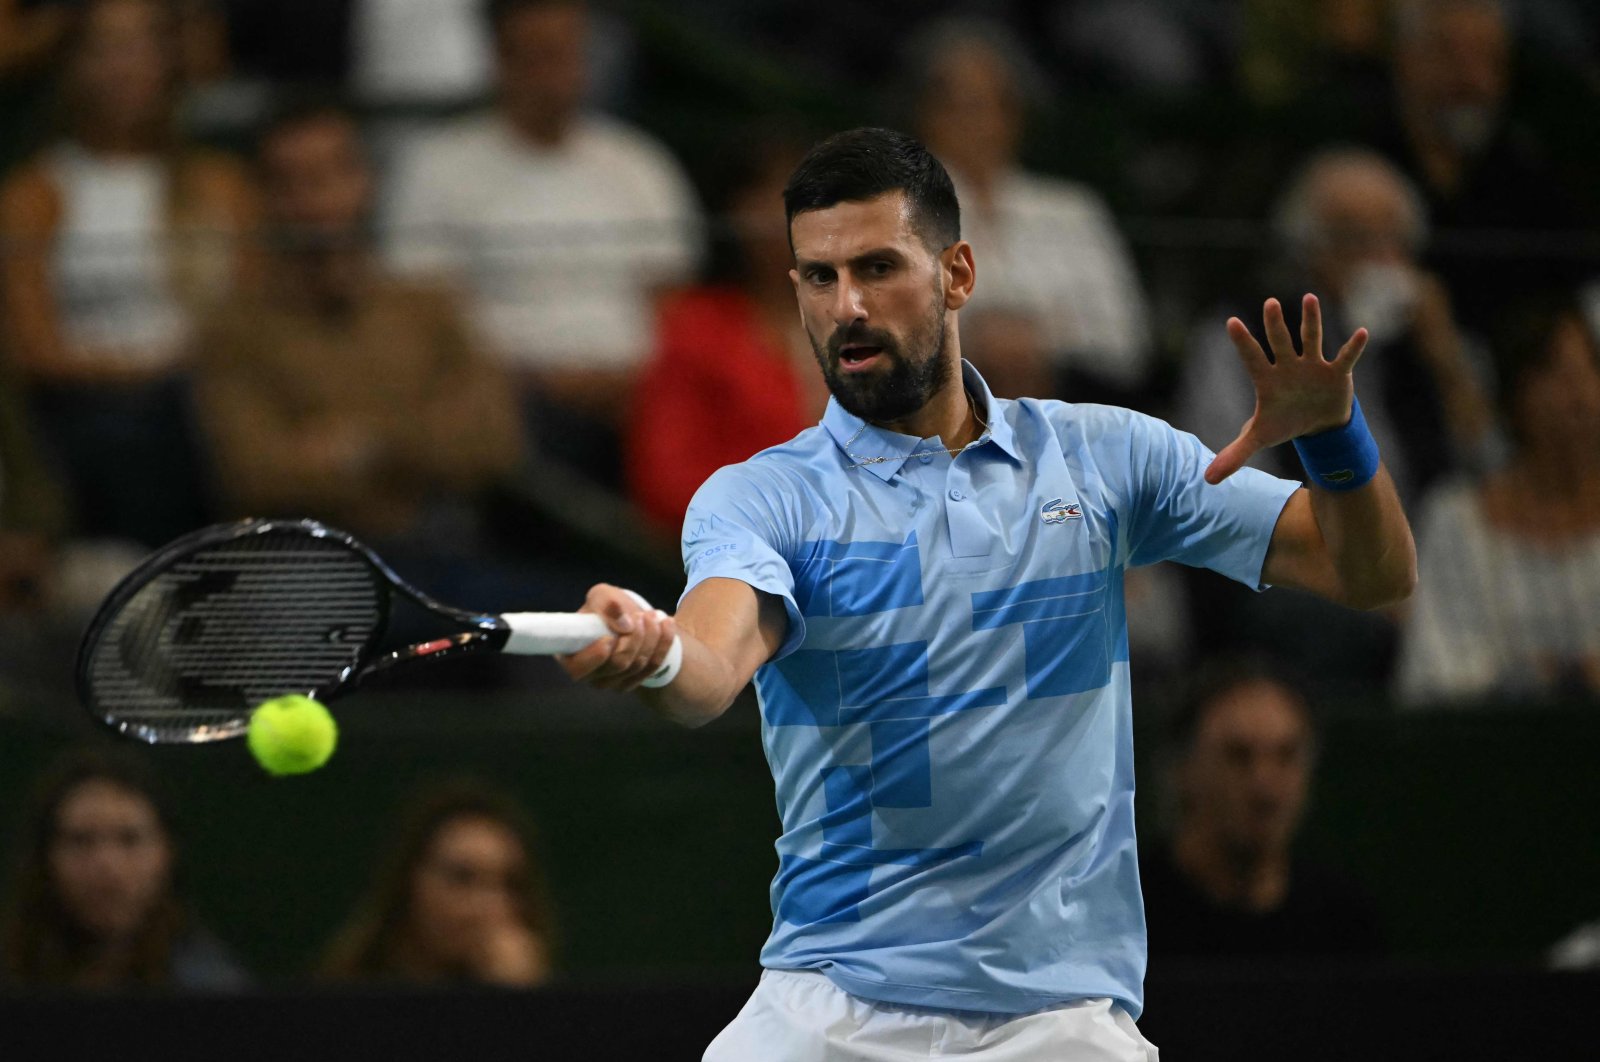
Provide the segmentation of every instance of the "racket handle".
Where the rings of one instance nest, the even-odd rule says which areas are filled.
[[[501,616],[510,628],[510,634],[501,651],[519,655],[560,655],[574,652],[608,635],[610,631],[601,616],[590,613],[508,613]]]
[[[600,616],[590,613],[506,613],[501,616],[511,630],[502,652],[520,655],[561,655],[574,652],[610,634],[609,628]],[[661,687],[671,682],[681,668],[683,648],[681,639],[675,637],[662,666],[641,684],[648,687]]]

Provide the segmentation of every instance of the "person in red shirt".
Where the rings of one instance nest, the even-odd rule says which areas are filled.
[[[762,449],[786,441],[818,420],[827,398],[796,310],[789,272],[792,262],[782,204],[782,188],[799,150],[768,141],[750,152],[729,182],[722,210],[727,280],[692,288],[667,299],[659,310],[653,356],[643,373],[626,429],[625,470],[629,497],[659,529],[676,536],[693,492],[718,468],[745,460]]]

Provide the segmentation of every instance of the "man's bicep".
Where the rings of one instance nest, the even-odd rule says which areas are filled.
[[[789,620],[784,602],[779,596],[756,589],[742,580],[723,577],[710,577],[695,585],[681,601],[675,616],[677,625],[723,659],[742,685],[748,682],[757,669],[776,655],[788,634]]]
[[[1314,514],[1309,489],[1301,488],[1293,493],[1284,506],[1274,527],[1263,566],[1262,582],[1269,585],[1301,589],[1332,598],[1338,589],[1338,581],[1329,552]]]

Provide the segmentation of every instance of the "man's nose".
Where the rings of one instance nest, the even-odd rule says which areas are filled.
[[[868,318],[861,288],[846,275],[841,275],[835,286],[835,296],[832,308],[832,315],[837,325],[845,325]]]

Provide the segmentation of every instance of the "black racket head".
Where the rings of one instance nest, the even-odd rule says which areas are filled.
[[[96,718],[125,736],[152,743],[200,743],[243,736],[253,709],[266,699],[294,692],[323,699],[337,693],[374,651],[389,621],[391,582],[379,560],[350,535],[311,520],[253,520],[204,528],[178,539],[147,559],[112,591],[86,631],[76,662],[79,699]]]

